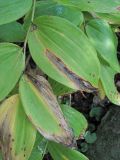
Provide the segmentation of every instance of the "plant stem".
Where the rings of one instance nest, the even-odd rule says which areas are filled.
[[[24,55],[26,52],[26,48],[28,39],[29,31],[30,33],[31,24],[33,23],[34,17],[35,12],[36,0],[33,0],[33,5],[32,10],[31,21],[30,26],[28,28],[26,36],[24,43],[23,51]]]
[[[33,7],[32,11],[31,22],[33,22],[34,18],[35,11],[36,1],[37,0],[33,0]]]

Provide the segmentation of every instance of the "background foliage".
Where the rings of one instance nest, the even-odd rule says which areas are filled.
[[[70,106],[61,104],[58,100],[60,96],[80,90],[82,92],[91,92],[103,99],[106,95],[110,101],[116,105],[120,105],[120,95],[116,88],[114,81],[114,77],[116,73],[119,73],[120,68],[117,56],[117,52],[118,40],[115,31],[119,31],[120,18],[120,0],[106,0],[37,0],[6,0],[1,0],[0,3],[0,106],[0,140],[2,159],[19,160],[42,160],[45,154],[49,152],[54,160],[85,160],[89,159],[77,150],[76,140],[80,139],[80,136],[83,135],[87,127],[87,121],[82,114]],[[33,70],[30,59],[37,69]],[[90,134],[86,138],[90,143],[89,138]]]

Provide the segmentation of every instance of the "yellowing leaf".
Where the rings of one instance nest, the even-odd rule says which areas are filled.
[[[32,27],[31,32],[29,35],[28,41],[31,54],[34,60],[37,64],[48,76],[57,81],[73,89],[86,91],[88,92],[93,91],[96,89],[94,87],[98,88],[99,70],[99,63],[95,49],[94,49],[89,41],[83,32],[74,25],[68,21],[62,18],[53,16],[41,16],[37,18],[36,18],[34,22],[33,29]]]
[[[0,43],[0,101],[4,99],[14,87],[19,79],[21,74],[24,69],[25,63],[25,58],[22,52],[22,48],[14,44],[8,43]]]
[[[24,112],[23,107],[21,103],[18,95],[14,95],[1,104],[0,109],[0,141],[3,159],[16,160],[27,160],[29,157],[31,153],[35,140],[36,134],[36,130],[32,125],[28,119]]]
[[[66,145],[70,145],[72,143],[73,139],[72,133],[71,130],[65,120],[61,110],[55,96],[54,95],[51,88],[49,84],[46,79],[40,76],[35,77],[31,77],[30,75],[30,80],[27,76],[23,76],[20,82],[20,94],[23,105],[26,113],[29,119],[40,133],[46,138],[53,141],[60,142]]]

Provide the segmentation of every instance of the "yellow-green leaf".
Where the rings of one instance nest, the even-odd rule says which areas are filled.
[[[69,128],[67,123],[65,120],[59,105],[55,97],[49,84],[46,79],[40,76],[28,78],[27,76],[23,76],[20,82],[20,94],[23,105],[26,113],[29,119],[40,133],[46,138],[53,141],[60,142],[66,145],[70,145],[72,142],[73,138],[71,129]]]
[[[41,16],[37,18],[36,18],[30,32],[28,40],[30,51],[33,58],[39,67],[48,75],[52,78],[61,83],[73,89],[80,90],[88,91],[89,92],[95,90],[94,86],[95,87],[98,87],[99,71],[99,63],[95,49],[92,46],[85,34],[78,28],[74,25],[68,21],[62,18],[53,16]]]
[[[8,43],[0,43],[0,101],[4,99],[14,87],[15,85],[19,79],[21,74],[24,69],[25,63],[25,58],[22,51],[22,48],[14,44]]]
[[[28,160],[29,157],[31,153],[35,140],[36,134],[36,130],[32,125],[25,114],[24,110],[18,95],[14,95],[2,103],[0,107],[0,141],[3,159],[16,160]]]

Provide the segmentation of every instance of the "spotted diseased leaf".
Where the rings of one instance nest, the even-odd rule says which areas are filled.
[[[29,157],[31,153],[35,140],[36,134],[36,130],[28,119],[24,112],[23,107],[21,103],[18,95],[15,95],[11,97],[3,102],[0,107],[0,144],[2,152],[3,159],[10,160],[28,160]]]
[[[10,43],[0,43],[0,101],[4,99],[10,92],[15,86],[19,79],[24,69],[25,65],[25,56],[23,55],[22,48],[14,44]]]
[[[51,87],[45,78],[44,78],[40,76],[34,77],[36,76],[23,76],[20,82],[20,94],[23,105],[26,113],[29,119],[40,133],[47,139],[62,143],[66,145],[71,145],[73,141],[73,136],[72,132],[67,123],[65,120],[59,105],[52,91]]]
[[[29,35],[28,42],[31,54],[34,60],[37,64],[48,76],[57,81],[69,87],[70,88],[77,90],[82,90],[88,92],[94,91],[98,86],[99,72],[99,63],[96,52],[83,32],[71,23],[68,21],[62,18],[53,16],[41,16],[37,18],[36,18],[34,22],[34,26],[32,27],[31,32]]]

